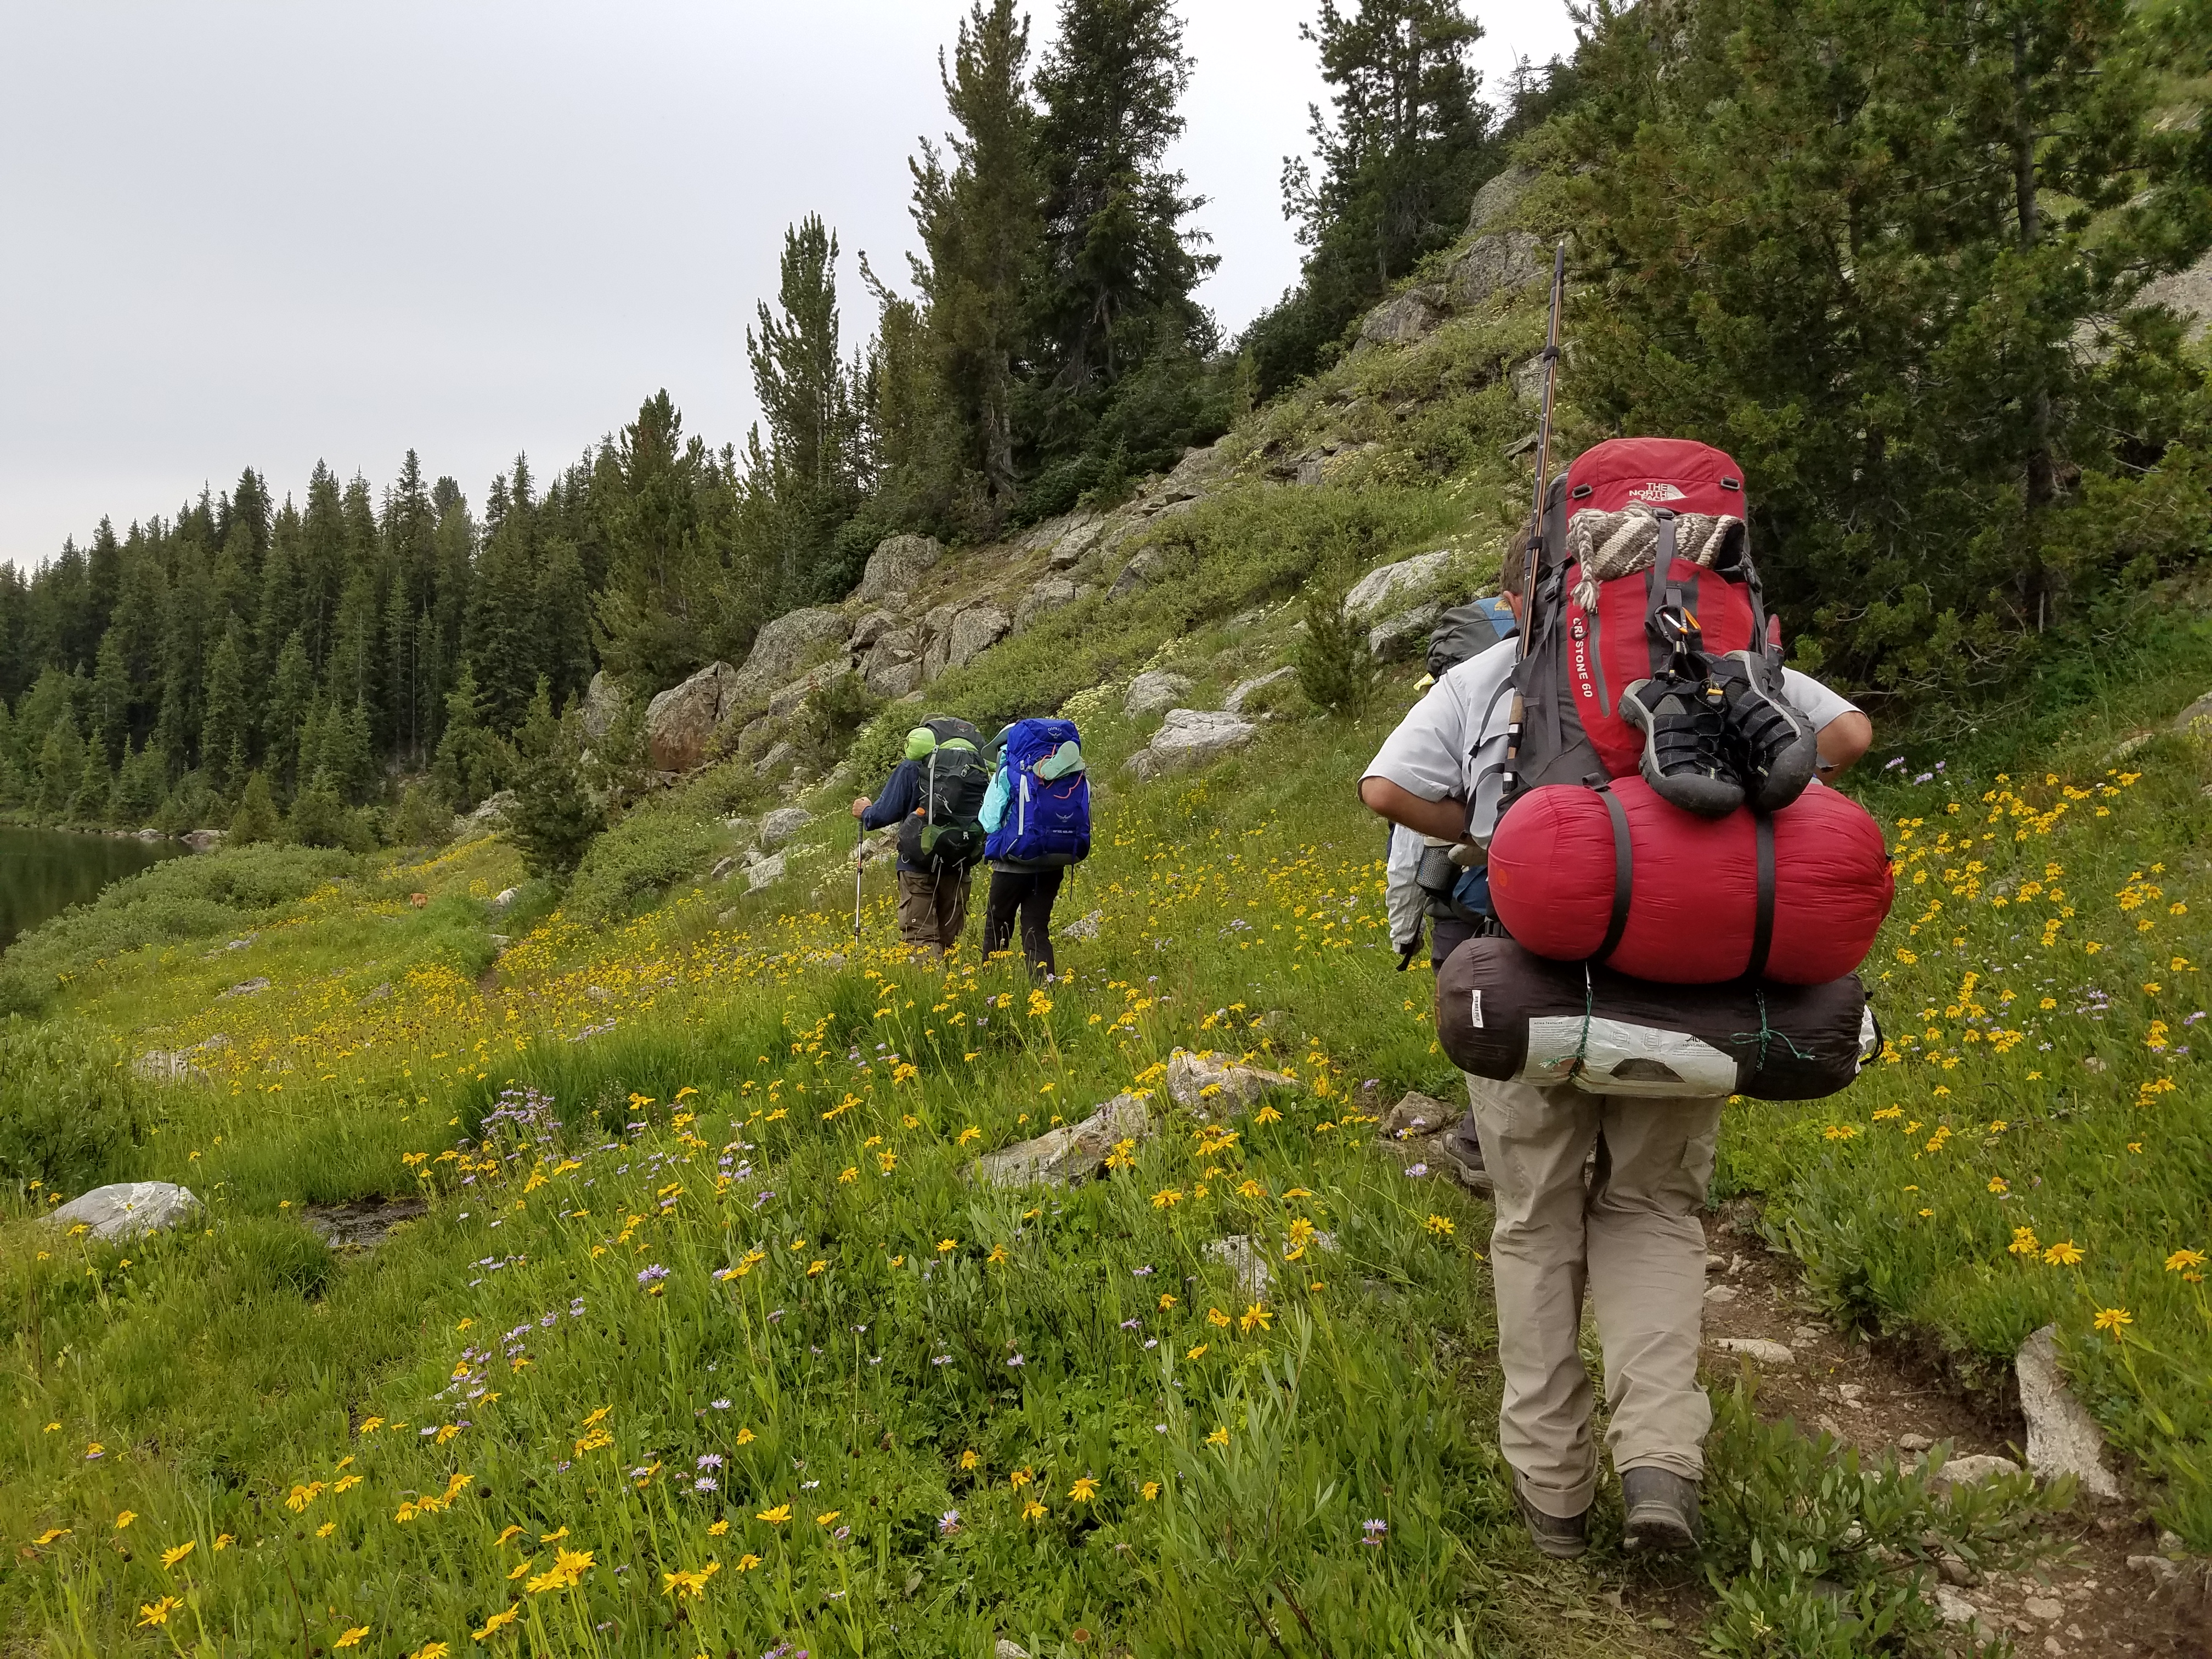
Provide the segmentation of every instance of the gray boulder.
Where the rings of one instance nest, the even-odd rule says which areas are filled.
[[[748,872],[748,891],[758,891],[783,878],[787,867],[787,856],[781,852],[757,861],[750,866]]]
[[[1450,264],[1444,279],[1447,294],[1455,309],[1470,309],[1499,294],[1512,292],[1547,274],[1541,258],[1542,245],[1539,238],[1527,232],[1510,231],[1480,236]]]
[[[1161,713],[1175,706],[1191,689],[1192,681],[1183,675],[1163,669],[1150,669],[1136,676],[1124,698],[1123,713],[1133,717]]]
[[[627,700],[619,684],[602,671],[594,673],[588,685],[580,713],[580,724],[587,738],[595,742],[603,739],[624,708]]]
[[[167,1182],[120,1182],[93,1189],[49,1213],[45,1220],[68,1231],[84,1224],[93,1237],[109,1242],[125,1242],[177,1226],[192,1218],[201,1211],[200,1200],[187,1188]]]
[[[865,614],[854,627],[848,642],[848,648],[856,653],[869,652],[883,637],[902,627],[900,617],[889,611],[878,609]]]
[[[923,682],[924,665],[918,658],[872,667],[864,675],[864,682],[870,691],[878,696],[895,701],[917,691]]]
[[[1237,1115],[1273,1088],[1296,1087],[1295,1080],[1281,1073],[1235,1061],[1224,1054],[1176,1048],[1170,1056],[1164,1082],[1170,1097],[1180,1106],[1212,1116]]]
[[[463,833],[485,833],[502,826],[516,805],[517,798],[513,790],[501,790],[485,799],[475,809],[457,819],[457,825]]]
[[[1141,549],[1128,560],[1109,589],[1108,597],[1112,599],[1123,599],[1152,585],[1158,576],[1164,562],[1163,556],[1157,548],[1146,547]]]
[[[1370,570],[1346,593],[1342,609],[1346,619],[1369,624],[1393,611],[1400,610],[1449,573],[1454,556],[1450,550],[1441,550]]]
[[[1263,690],[1296,675],[1296,666],[1285,665],[1240,682],[1233,687],[1224,698],[1223,706],[1224,711],[1232,714],[1242,714],[1247,704],[1253,696]]]
[[[2075,1476],[2083,1490],[2096,1497],[2117,1499],[2122,1496],[2120,1486],[2105,1461],[2103,1436],[2094,1420],[2072,1395],[2057,1358],[2055,1325],[2046,1325],[2028,1337],[2016,1355],[2015,1366],[2021,1408],[2027,1428],[2026,1451],[2028,1467],[2038,1477],[2047,1480],[2066,1473]]]
[[[2209,253],[2187,270],[2162,276],[2145,285],[2136,298],[2136,305],[2165,305],[2183,318],[2187,337],[2192,340],[2202,338],[2212,326],[2212,253]]]
[[[689,771],[703,763],[710,752],[716,731],[735,705],[738,671],[719,660],[703,668],[678,685],[656,695],[647,707],[646,733],[648,755],[653,769],[680,773]]]
[[[1105,1103],[1080,1122],[1054,1128],[1047,1133],[978,1159],[971,1177],[980,1185],[1005,1188],[1073,1185],[1097,1173],[1119,1142],[1148,1140],[1154,1131],[1151,1117],[1142,1102],[1125,1092]]]
[[[764,702],[771,692],[849,638],[850,623],[842,611],[828,606],[792,611],[765,624],[757,635],[750,651],[730,689],[730,706]]]
[[[933,537],[900,534],[881,542],[870,557],[862,579],[853,597],[865,604],[878,603],[891,595],[911,592],[922,575],[937,563],[943,555],[943,546]]]
[[[1995,1455],[1978,1454],[1949,1458],[1930,1477],[1930,1485],[1942,1492],[1961,1485],[1979,1485],[1994,1478],[2020,1474],[2020,1467],[2010,1459]]]
[[[1417,342],[1437,328],[1444,314],[1433,293],[1425,289],[1411,289],[1372,309],[1362,324],[1356,348],[1407,345]]]
[[[756,776],[767,777],[794,759],[797,752],[793,744],[786,739],[778,739],[752,764]]]
[[[212,829],[200,829],[185,834],[179,838],[195,853],[207,853],[222,845],[228,836],[228,830]]]
[[[2191,732],[2200,722],[2212,722],[2212,690],[2199,697],[2177,715],[2172,724],[2173,731],[2185,734]]]
[[[1418,1091],[1409,1091],[1385,1114],[1377,1133],[1384,1139],[1406,1139],[1438,1133],[1456,1121],[1463,1113],[1443,1102]]]
[[[1711,1346],[1728,1354],[1750,1359],[1759,1364],[1785,1366],[1794,1364],[1796,1356],[1789,1346],[1770,1340],[1756,1338],[1719,1337],[1711,1340]]]
[[[768,700],[767,713],[772,717],[785,717],[796,711],[815,691],[852,672],[852,659],[841,653],[775,690]]]
[[[217,994],[223,999],[257,995],[270,988],[271,981],[264,975],[235,983]]]
[[[946,666],[956,668],[966,665],[1007,635],[1012,620],[1003,611],[989,606],[979,605],[962,611],[954,617],[946,638]]]
[[[1441,602],[1432,601],[1395,613],[1375,623],[1368,631],[1367,644],[1370,653],[1378,660],[1391,661],[1424,649],[1430,633],[1444,608]]]
[[[1131,757],[1124,766],[1142,780],[1204,766],[1250,743],[1259,735],[1259,727],[1238,716],[1220,711],[1197,711],[1178,708],[1169,710],[1165,720],[1146,749]]]
[[[771,852],[787,844],[815,819],[813,815],[804,808],[793,805],[772,810],[763,817],[758,832],[758,844],[763,851]]]
[[[1540,176],[1536,168],[1516,162],[1495,175],[1478,191],[1472,203],[1468,230],[1472,234],[1486,229],[1507,216]]]
[[[1107,525],[1103,518],[1078,516],[1051,522],[1061,527],[1049,543],[1047,560],[1048,569],[1061,572],[1072,568],[1097,544]]]
[[[487,909],[489,915],[495,918],[504,915],[520,897],[520,888],[511,887],[502,890],[487,902]]]
[[[1078,586],[1073,580],[1064,576],[1048,575],[1031,586],[1016,609],[1012,627],[1016,633],[1025,629],[1042,617],[1073,601],[1078,597]]]

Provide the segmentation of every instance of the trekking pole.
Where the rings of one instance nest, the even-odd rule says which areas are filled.
[[[866,829],[862,825],[856,847],[855,878],[855,899],[854,916],[854,945],[856,957],[860,945],[862,893],[865,864]]]
[[[1529,654],[1534,632],[1534,605],[1543,550],[1544,524],[1557,372],[1559,357],[1566,252],[1564,238],[1556,246],[1550,298],[1547,343],[1540,360],[1544,363],[1544,380],[1531,514],[1524,554],[1517,661],[1525,661]],[[1523,696],[1516,683],[1507,734],[1507,753],[1502,774],[1502,799],[1510,801],[1519,784],[1517,768],[1526,711]],[[1476,803],[1468,802],[1471,829]]]

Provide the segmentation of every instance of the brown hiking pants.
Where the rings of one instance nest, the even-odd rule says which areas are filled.
[[[957,875],[945,872],[917,872],[901,870],[898,873],[898,922],[902,939],[908,944],[947,952],[957,943],[964,927],[973,871],[963,870]]]
[[[1591,1095],[1571,1085],[1546,1088],[1469,1078],[1469,1091],[1486,1165],[1497,1187],[1492,1253],[1504,1390],[1499,1448],[1532,1505],[1547,1514],[1571,1518],[1589,1507],[1598,1476],[1591,1432],[1592,1387],[1577,1345],[1586,1286],[1603,1350],[1610,1450],[1616,1469],[1653,1466],[1697,1480],[1711,1407],[1697,1381],[1706,1246],[1698,1215],[1713,1170],[1723,1102],[1719,1098],[1647,1099]],[[1595,1175],[1585,1187],[1584,1161],[1595,1148]]]

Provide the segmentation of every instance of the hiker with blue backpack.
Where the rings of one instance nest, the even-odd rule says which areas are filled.
[[[980,732],[969,722],[936,715],[909,731],[902,757],[876,798],[859,797],[850,809],[864,830],[902,824],[898,842],[898,921],[902,938],[908,945],[933,950],[940,957],[955,947],[964,927],[974,866],[984,854],[984,835],[979,819],[988,781]]]
[[[987,902],[984,951],[987,957],[1010,946],[1018,917],[1023,955],[1033,975],[1051,979],[1057,969],[1049,931],[1051,913],[1068,867],[1087,856],[1091,838],[1090,795],[1086,767],[1075,724],[1064,719],[1024,719],[1005,727],[991,745],[1002,757],[979,814],[993,872]]]

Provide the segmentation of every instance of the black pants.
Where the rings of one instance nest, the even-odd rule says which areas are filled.
[[[1036,975],[1054,975],[1055,965],[1049,931],[1050,915],[1066,872],[1062,867],[1030,872],[993,871],[988,896],[983,950],[986,956],[1007,949],[1014,932],[1016,916],[1018,910],[1023,954]]]

